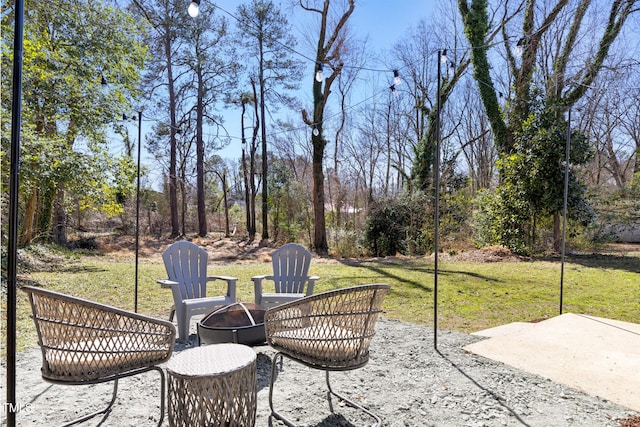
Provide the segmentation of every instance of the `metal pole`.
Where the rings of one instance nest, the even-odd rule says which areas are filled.
[[[17,303],[17,246],[19,179],[22,85],[24,23],[24,0],[15,0],[14,33],[13,85],[10,160],[10,200],[8,224],[7,283],[7,300],[6,369],[6,399],[5,410],[7,414],[7,426],[12,427],[16,426],[16,413],[18,409],[16,399],[16,335],[17,317],[16,313]]]
[[[441,67],[441,51],[438,49],[437,66],[437,105],[436,128],[436,151],[434,173],[435,171],[435,214],[434,237],[434,347],[437,351],[437,337],[438,315],[438,263],[439,241],[439,204],[440,170],[440,117],[441,109],[440,111]]]
[[[564,187],[563,212],[562,237],[561,256],[560,294],[559,312],[561,316],[563,313],[563,301],[564,271],[565,259],[566,237],[567,206],[568,202],[568,192],[569,170],[570,153],[571,133],[571,106],[568,110],[566,142],[565,151],[565,164]]]
[[[141,151],[141,131],[142,111],[138,111],[138,136],[137,159],[137,180],[136,203],[136,224],[135,247],[135,287],[134,310],[137,314],[138,311],[138,283],[139,237],[139,222],[140,200],[140,173]]]

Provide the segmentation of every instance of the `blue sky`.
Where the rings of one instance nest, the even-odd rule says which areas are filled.
[[[369,46],[373,52],[377,53],[389,49],[406,34],[408,29],[413,26],[422,18],[429,18],[436,3],[436,0],[402,0],[394,3],[380,0],[357,0],[353,16],[349,20],[359,39],[368,38]],[[238,113],[232,110],[227,111],[225,126],[232,137],[237,137],[241,134],[238,118]],[[240,155],[240,144],[238,140],[232,139],[231,145],[216,153],[226,159],[238,159]],[[234,0],[219,0],[212,2],[221,9],[234,15],[239,4],[249,2]],[[311,14],[301,11],[298,6],[297,11],[289,19],[295,31],[300,31],[304,26],[300,24],[299,19],[304,19]],[[157,189],[161,187],[161,174],[152,173],[150,177],[150,184]],[[146,163],[149,169],[158,171],[157,165],[150,164],[153,160],[143,152],[143,163]],[[130,135],[135,138],[137,126],[130,124]],[[150,127],[152,123],[146,121],[143,125],[143,136]],[[313,56],[313,52],[305,52],[303,46],[299,46],[298,51]],[[188,4],[187,0],[185,0],[185,13]],[[217,11],[228,18],[227,14]],[[297,38],[301,34],[296,34]]]
[[[391,48],[400,39],[404,37],[410,27],[415,25],[419,19],[429,17],[436,0],[404,0],[393,3],[380,0],[357,0],[354,12],[349,21],[352,27],[356,32],[358,38],[363,39],[368,38],[368,43],[372,52],[377,53]],[[298,21],[312,15],[308,12],[304,12],[298,7],[296,12],[289,18],[294,31],[302,31],[305,27]],[[230,13],[235,13],[237,5],[241,3],[237,0],[222,0],[214,3],[224,10]],[[222,157],[234,157],[239,156],[239,150],[230,147],[219,153]],[[307,52],[302,40],[296,50],[313,58],[316,52]],[[236,131],[233,127],[233,123],[227,122],[229,132],[235,136],[240,134],[239,125]],[[302,91],[306,88],[305,83],[309,78],[305,76],[302,83]],[[302,37],[299,33],[295,37]]]
[[[393,2],[378,0],[363,0],[356,2],[356,7],[351,22],[361,36],[368,36],[371,44],[381,50],[391,48],[393,44],[404,36],[408,28],[415,25],[419,19],[430,17],[436,2],[435,0],[401,0]]]

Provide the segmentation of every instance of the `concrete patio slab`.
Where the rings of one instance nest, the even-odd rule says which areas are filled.
[[[470,335],[480,336],[490,338],[498,336],[521,333],[529,328],[534,327],[535,323],[525,322],[515,322],[508,324],[475,332]]]
[[[640,324],[619,321],[577,314],[568,313],[537,323],[533,323],[526,326],[519,324],[480,331],[475,335],[490,336],[488,339],[466,346],[465,350],[572,387],[640,412]]]

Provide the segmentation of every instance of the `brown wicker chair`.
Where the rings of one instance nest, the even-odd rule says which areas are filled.
[[[118,379],[153,370],[159,371],[161,378],[161,410],[159,426],[163,423],[165,408],[165,378],[163,370],[158,365],[170,359],[174,347],[176,331],[172,323],[51,291],[27,286],[21,288],[28,294],[38,335],[38,342],[42,352],[42,377],[53,384],[84,385],[113,381],[114,385],[111,400],[105,409],[84,416],[63,425],[68,426],[82,422],[101,414],[109,413],[116,399]]]
[[[379,417],[362,406],[332,390],[329,380],[329,372],[351,370],[364,366],[369,361],[369,347],[374,334],[374,327],[379,314],[382,310],[382,303],[390,287],[385,284],[372,284],[325,292],[310,296],[269,309],[265,316],[265,327],[268,344],[278,352],[273,356],[269,395],[269,402],[272,416],[291,426],[296,425],[273,408],[273,392],[278,357],[282,362],[283,356],[313,368],[325,371],[329,402],[332,394],[373,417],[379,427],[382,421]]]

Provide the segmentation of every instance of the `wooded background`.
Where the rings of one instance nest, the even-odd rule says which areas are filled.
[[[442,250],[453,251],[469,247],[500,244],[522,254],[559,249],[563,204],[566,144],[570,140],[568,216],[569,240],[574,247],[623,238],[639,241],[640,214],[640,0],[442,0],[431,15],[422,18],[389,51],[381,52],[354,36],[351,19],[360,4],[354,0],[247,1],[228,11],[202,0],[197,18],[188,16],[186,0],[88,1],[52,0],[48,2],[26,2],[25,22],[20,209],[20,244],[44,241],[66,244],[71,236],[87,232],[135,233],[137,137],[129,132],[140,114],[145,127],[144,149],[155,157],[144,161],[140,199],[140,233],[173,237],[214,232],[274,242],[299,241],[319,252],[346,255],[424,254],[434,250],[435,148],[440,147],[439,213]],[[11,1],[2,3],[2,227],[6,227],[11,96],[13,14]],[[237,158],[223,158],[219,151],[230,145],[241,146]],[[227,131],[233,113],[241,124],[239,135]],[[150,175],[163,176],[161,188],[151,186]]]

